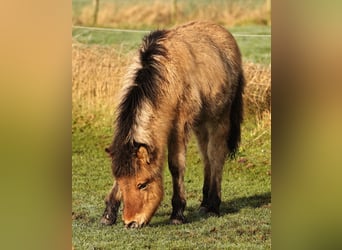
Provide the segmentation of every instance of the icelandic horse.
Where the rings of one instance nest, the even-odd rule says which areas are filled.
[[[234,38],[225,28],[210,22],[197,21],[185,24],[169,30],[158,30],[146,35],[125,77],[120,101],[117,110],[112,144],[106,150],[112,160],[112,171],[115,181],[112,189],[105,200],[106,207],[101,220],[103,224],[110,225],[115,223],[121,200],[123,201],[123,222],[127,228],[139,228],[148,224],[163,199],[163,166],[168,149],[168,166],[172,176],[173,188],[171,223],[180,224],[185,222],[184,212],[186,204],[184,177],[186,158],[186,150],[190,132],[193,131],[197,139],[204,165],[203,197],[200,207],[201,212],[218,214],[221,201],[221,183],[223,166],[227,156],[234,157],[239,145],[241,134],[240,126],[243,119],[243,93],[245,82],[240,51]]]

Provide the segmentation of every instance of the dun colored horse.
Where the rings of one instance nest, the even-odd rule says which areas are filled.
[[[223,166],[227,156],[235,156],[240,140],[240,127],[243,117],[243,100],[244,78],[239,48],[232,35],[225,28],[209,22],[193,22],[168,30],[157,30],[144,37],[143,42],[127,72],[118,109],[113,142],[106,150],[112,161],[112,170],[115,180],[113,187],[105,201],[106,207],[101,220],[103,224],[110,225],[115,223],[121,200],[123,201],[123,221],[127,228],[139,228],[148,224],[163,199],[163,165],[168,149],[168,165],[173,179],[173,189],[171,223],[180,224],[185,222],[184,211],[186,204],[184,181],[186,150],[190,132],[193,131],[197,138],[204,165],[203,199],[199,207],[202,212],[218,214],[221,201],[221,183]]]

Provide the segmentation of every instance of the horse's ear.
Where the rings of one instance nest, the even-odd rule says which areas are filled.
[[[140,146],[138,149],[137,154],[137,158],[143,162],[149,164],[150,164],[150,159],[148,151],[146,147],[144,146]]]

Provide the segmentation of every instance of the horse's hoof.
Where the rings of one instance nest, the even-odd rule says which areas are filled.
[[[115,224],[116,220],[115,218],[111,218],[109,215],[105,215],[101,218],[100,222],[102,225],[106,225],[109,226]]]
[[[170,224],[175,225],[179,225],[184,223],[183,220],[177,219],[171,219],[170,222]]]
[[[209,209],[210,208],[204,207],[201,206],[199,209],[199,214],[200,216],[211,217],[218,217],[219,215],[220,214],[216,212]]]
[[[208,208],[207,207],[203,207],[201,206],[198,211],[200,215],[206,215],[208,211]]]
[[[183,224],[187,222],[185,217],[182,215],[183,216],[179,216],[172,218],[170,218],[170,224],[174,225],[178,225]]]

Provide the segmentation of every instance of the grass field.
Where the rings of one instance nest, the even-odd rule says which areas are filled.
[[[164,173],[165,197],[159,209],[153,218],[149,227],[138,230],[125,230],[120,218],[118,224],[110,227],[100,225],[99,220],[104,207],[103,200],[112,183],[109,158],[104,154],[104,147],[110,143],[112,132],[110,119],[100,122],[96,122],[104,116],[100,114],[92,114],[92,117],[82,121],[78,120],[73,126],[73,174],[73,191],[72,195],[73,207],[72,223],[73,227],[73,244],[76,249],[135,249],[139,248],[148,249],[207,249],[211,248],[240,249],[271,249],[271,216],[270,135],[269,124],[259,124],[251,117],[246,118],[243,128],[243,143],[236,160],[226,163],[223,174],[221,216],[217,217],[203,218],[199,217],[197,210],[201,199],[201,188],[203,180],[202,168],[195,141],[190,142],[187,158],[187,167],[185,179],[187,198],[187,207],[185,215],[190,223],[178,226],[169,225],[168,221],[171,210],[171,195],[172,190],[171,179],[169,172],[166,167]]]
[[[133,53],[139,44],[144,33],[135,33],[80,29],[74,28],[72,44],[72,92],[73,96],[72,123],[72,241],[73,249],[251,249],[271,249],[271,128],[270,101],[270,52],[271,46],[270,37],[253,37],[235,36],[242,51],[246,76],[248,82],[245,93],[246,113],[242,129],[242,141],[240,149],[235,160],[226,162],[223,175],[221,217],[200,217],[197,210],[200,204],[203,179],[203,169],[194,139],[190,140],[187,156],[187,166],[185,180],[187,203],[185,214],[188,220],[187,224],[175,226],[168,223],[171,210],[172,187],[170,174],[165,163],[164,179],[165,197],[148,227],[138,230],[125,230],[120,216],[116,225],[109,227],[103,226],[99,223],[104,207],[104,198],[112,184],[110,161],[103,149],[111,143],[113,132],[113,115],[117,100],[116,96],[122,83],[121,79]],[[270,34],[270,26],[249,23],[228,28],[234,34]],[[89,6],[89,1],[82,0],[74,1],[73,6],[75,13],[81,13],[83,8]],[[121,1],[103,1],[102,3],[111,2],[117,4]],[[255,1],[260,6],[263,1]],[[147,27],[143,29],[149,30],[154,27]],[[209,2],[202,0],[202,5]],[[124,26],[117,28],[128,28]]]

